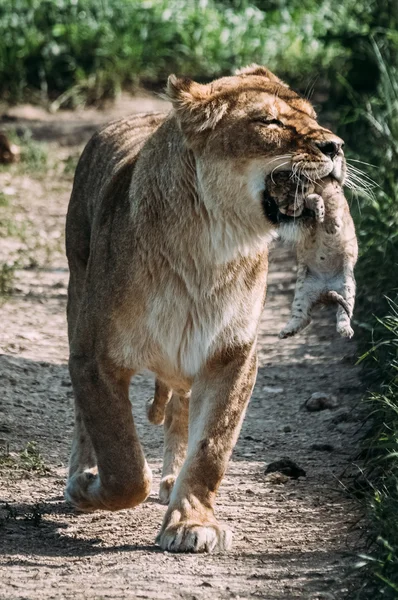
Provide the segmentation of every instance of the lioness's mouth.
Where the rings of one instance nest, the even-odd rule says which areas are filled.
[[[266,180],[265,189],[263,193],[263,209],[266,217],[274,224],[285,222],[296,221],[303,218],[314,217],[314,212],[305,206],[304,199],[308,192],[308,188],[303,178],[300,186],[293,184],[293,191],[289,190],[291,178],[291,176],[288,172],[275,175],[276,180],[273,178]]]
[[[305,218],[315,218],[315,213],[310,209],[306,207],[302,210],[301,215],[294,216],[285,214],[280,211],[277,203],[265,190],[263,197],[263,203],[262,203],[265,216],[275,225],[284,222],[296,222]]]

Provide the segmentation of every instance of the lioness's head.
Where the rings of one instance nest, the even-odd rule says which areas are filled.
[[[239,71],[233,76],[221,78],[205,85],[171,75],[168,81],[167,94],[173,105],[175,114],[187,144],[199,158],[206,155],[216,162],[227,160],[251,178],[251,186],[258,192],[264,189],[264,178],[275,170],[287,170],[299,177],[315,180],[331,175],[342,184],[345,173],[345,163],[342,149],[343,140],[318,124],[315,111],[309,102],[293,91],[265,67],[253,65]]]

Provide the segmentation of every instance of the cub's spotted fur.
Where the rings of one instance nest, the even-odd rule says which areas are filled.
[[[354,226],[345,197],[340,184],[328,176],[315,184],[308,182],[306,186],[307,195],[303,200],[304,207],[313,211],[315,215],[315,220],[306,218],[300,221],[300,237],[297,245],[298,273],[290,320],[280,333],[281,339],[294,335],[307,326],[311,322],[310,314],[312,307],[319,302],[333,302],[339,304],[337,311],[337,330],[342,336],[351,338],[354,333],[350,324],[355,300],[355,290],[354,267],[357,259],[358,249]],[[266,183],[270,194],[283,206],[293,206],[297,185],[293,181],[290,174],[278,173]]]

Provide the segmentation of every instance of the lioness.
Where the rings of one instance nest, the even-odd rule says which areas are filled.
[[[266,175],[279,168],[294,170],[301,177],[321,178],[330,175],[341,182],[343,175],[342,140],[317,123],[314,108],[264,67],[253,66],[206,85],[170,76],[166,92],[174,107],[170,114],[146,114],[116,121],[95,135],[84,150],[76,172],[66,227],[70,280],[68,294],[69,365],[75,397],[75,427],[66,498],[80,510],[117,510],[136,506],[149,495],[152,478],[136,433],[128,392],[131,377],[145,367],[155,373],[166,397],[174,393],[166,408],[165,445],[169,472],[174,473],[184,461],[173,488],[157,542],[164,550],[197,552],[229,549],[232,535],[214,516],[215,497],[241,426],[257,373],[256,336],[266,290],[268,246],[278,227],[274,203],[264,197]],[[189,395],[189,435],[187,428]]]

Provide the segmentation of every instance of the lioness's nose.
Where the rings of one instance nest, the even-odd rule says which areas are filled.
[[[322,141],[316,143],[317,147],[321,150],[321,152],[332,159],[337,155],[343,144],[342,142],[330,141]]]

